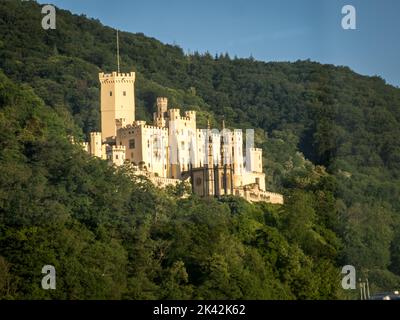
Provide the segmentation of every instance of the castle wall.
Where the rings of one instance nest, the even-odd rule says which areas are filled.
[[[168,130],[165,128],[161,128],[153,126],[147,125],[142,121],[136,121],[133,126],[129,126],[118,131],[116,141],[117,145],[123,145],[126,149],[126,159],[135,164],[145,166],[147,170],[152,172],[160,177],[168,178],[168,164],[167,160],[168,150]]]
[[[118,167],[124,165],[125,159],[125,147],[123,146],[109,146],[106,150],[107,158],[109,161],[109,163],[114,165]]]
[[[170,109],[168,112],[168,127],[169,133],[168,133],[169,155],[169,159],[171,166],[171,178],[180,178],[182,172],[189,170],[191,164],[195,166],[196,160],[197,141],[196,138],[196,121],[195,112],[187,112],[184,117],[181,117],[179,109]]]
[[[262,149],[258,148],[249,148],[249,149],[246,154],[246,170],[252,172],[257,172],[261,173],[263,169],[262,166]]]
[[[283,196],[265,191],[266,189],[262,163],[262,149],[256,148],[251,144],[244,158],[243,149],[243,137],[242,130],[224,130],[196,129],[196,111],[186,111],[183,117],[179,109],[168,109],[168,99],[163,97],[157,98],[157,106],[154,116],[154,125],[147,125],[145,121],[135,121],[135,98],[134,94],[135,72],[127,74],[114,72],[110,74],[99,73],[99,77],[101,84],[101,117],[102,133],[90,133],[90,142],[81,146],[93,155],[100,158],[107,158],[112,165],[122,166],[126,160],[138,166],[136,170],[146,173],[155,184],[163,187],[175,184],[190,174],[194,193],[203,196],[219,196],[233,194],[240,196],[251,202],[263,201],[273,203],[283,203]]]
[[[283,195],[266,191],[252,190],[239,189],[235,189],[234,191],[234,195],[237,196],[241,197],[245,199],[250,202],[265,202],[273,204],[280,204],[280,205],[284,204],[284,199]]]
[[[242,179],[242,185],[240,186],[244,186],[252,184],[258,184],[260,190],[266,190],[265,183],[265,175],[264,173],[252,172],[244,172],[241,177]]]
[[[207,130],[203,129],[197,129],[196,132],[196,153],[194,159],[195,167],[201,167],[207,164],[207,151],[208,153],[207,144]]]

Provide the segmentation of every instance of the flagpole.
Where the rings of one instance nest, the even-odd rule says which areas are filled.
[[[117,28],[117,61],[118,69],[118,73],[120,73],[120,58],[119,43],[119,31]]]

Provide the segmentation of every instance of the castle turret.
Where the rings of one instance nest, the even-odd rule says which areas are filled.
[[[90,147],[88,142],[83,142],[79,144],[81,145],[81,146],[84,151],[90,154]]]
[[[166,118],[169,116],[167,115],[168,109],[168,99],[164,97],[158,97],[157,100],[157,111],[158,112],[154,113],[154,124],[159,127],[165,127],[166,125]]]
[[[109,146],[107,150],[107,157],[109,161],[110,164],[114,164],[116,166],[121,166],[123,165],[125,161],[126,147],[124,146]]]
[[[246,163],[247,171],[251,172],[262,173],[262,149],[258,148],[250,148],[247,152],[247,156]]]
[[[189,119],[191,121],[195,123],[196,123],[196,111],[190,110],[192,111],[186,111],[185,113],[185,117]]]
[[[165,117],[168,109],[168,98],[164,97],[158,97],[157,100],[157,110],[158,116],[163,117]]]
[[[103,157],[103,152],[101,134],[100,132],[91,132],[90,135],[90,153],[93,157],[94,156],[101,158]]]

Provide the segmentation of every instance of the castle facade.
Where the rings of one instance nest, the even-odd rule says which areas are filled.
[[[114,72],[110,74],[100,73],[99,78],[101,85],[101,132],[90,132],[90,141],[82,144],[84,149],[92,155],[107,160],[115,166],[121,166],[128,163],[132,165],[136,174],[146,176],[155,184],[160,187],[177,184],[183,181],[190,182],[193,192],[203,197],[213,196],[234,195],[242,197],[251,202],[257,202],[261,201],[278,204],[283,204],[283,195],[266,191],[265,176],[262,170],[262,150],[253,146],[251,136],[246,136],[246,145],[244,150],[244,139],[242,130],[227,130],[223,122],[221,131],[209,127],[205,129],[196,128],[196,111],[186,111],[183,116],[178,108],[168,109],[168,99],[163,97],[157,98],[157,109],[154,115],[153,124],[148,124],[144,121],[135,119],[135,73],[120,73]]]

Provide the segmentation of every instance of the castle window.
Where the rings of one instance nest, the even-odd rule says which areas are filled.
[[[118,155],[117,155],[115,157],[118,161]]]
[[[112,96],[113,95],[111,90],[110,92],[110,96]]]
[[[129,149],[135,149],[135,139],[130,139],[129,142]]]
[[[126,96],[126,91],[123,91],[123,96]]]

